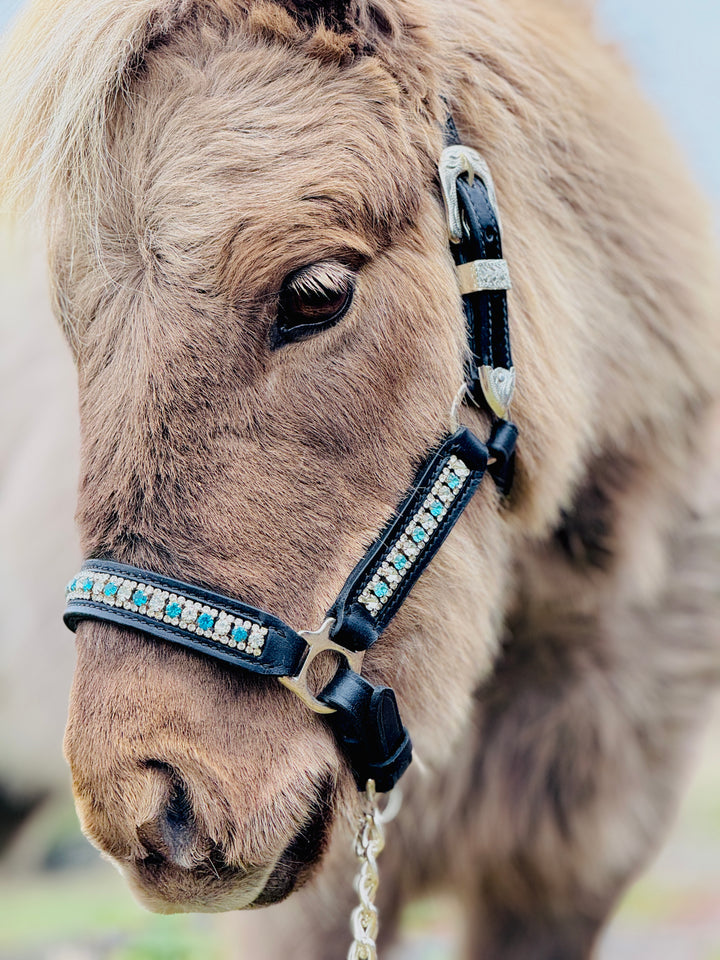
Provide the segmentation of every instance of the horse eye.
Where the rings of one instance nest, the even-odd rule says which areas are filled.
[[[350,270],[338,263],[317,263],[304,268],[288,276],[284,281],[280,292],[276,330],[275,345],[280,345],[305,339],[337,323],[349,309],[354,294],[354,276]]]

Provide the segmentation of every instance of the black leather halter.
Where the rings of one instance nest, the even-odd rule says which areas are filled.
[[[467,396],[491,410],[492,436],[485,444],[464,426],[448,436],[426,457],[396,513],[349,576],[319,631],[295,631],[270,613],[194,585],[109,560],[89,559],[68,586],[64,621],[73,632],[84,619],[112,622],[219,659],[251,672],[277,677],[313,710],[326,716],[361,790],[373,779],[379,792],[389,791],[408,767],[412,753],[410,737],[402,723],[393,689],[374,685],[361,675],[362,658],[387,626],[459,518],[488,470],[503,495],[511,487],[517,430],[507,417],[514,380],[510,351],[506,292],[510,283],[501,248],[500,225],[492,178],[478,153],[460,144],[453,122],[448,122],[446,147],[439,167],[452,244],[467,323],[470,352],[466,370]],[[306,678],[312,660],[328,649],[338,655],[339,665],[330,683],[315,697],[308,689]]]

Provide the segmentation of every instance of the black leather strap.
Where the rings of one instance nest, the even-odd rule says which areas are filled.
[[[364,678],[348,669],[341,669],[320,696],[321,701],[334,708],[336,712],[328,716],[328,720],[349,762],[359,789],[363,790],[369,778],[374,780],[378,791],[386,792],[392,788],[408,767],[412,758],[412,744],[407,730],[402,724],[394,692],[389,687],[375,687]]]
[[[469,344],[476,361],[476,368],[468,370],[468,385],[476,402],[484,404],[484,395],[480,386],[477,365],[511,370],[512,362],[508,324],[507,294],[505,290],[482,290],[462,296],[467,323]],[[479,177],[475,177],[471,186],[464,175],[458,178],[457,187],[463,221],[466,227],[461,243],[450,246],[457,265],[478,260],[502,260],[502,249],[500,227],[486,187]]]
[[[462,142],[456,125],[453,117],[450,111],[449,104],[447,100],[443,98],[445,104],[447,109],[444,134],[445,146],[461,145]]]
[[[482,480],[486,469],[488,454],[487,448],[464,426],[445,439],[423,464],[410,487],[410,492],[399,508],[396,514],[349,576],[328,615],[337,621],[332,634],[334,641],[351,650],[365,649],[373,643],[388,624],[444,541]],[[393,556],[408,557],[401,545],[403,540],[412,544],[413,517],[429,515],[441,503],[445,511],[437,519],[436,524],[417,545],[418,554],[408,559],[401,570],[394,571]],[[468,470],[450,501],[444,504],[432,490],[439,488],[439,495],[447,497],[448,486],[441,481],[454,457]],[[375,613],[362,601],[370,586],[371,600],[373,577],[384,591],[386,586],[389,592],[377,600],[379,608]],[[388,582],[382,571],[388,568],[398,579],[397,583]],[[459,476],[450,469],[450,477]]]
[[[507,293],[503,290],[486,290],[464,295],[463,304],[466,317],[469,345],[476,363],[467,370],[468,387],[477,404],[484,404],[484,397],[479,381],[477,365],[512,369],[512,362],[508,324]],[[457,179],[457,188],[464,228],[461,242],[450,246],[457,265],[479,260],[501,260],[503,256],[500,225],[487,186],[480,177],[474,177],[470,183],[467,173]],[[448,113],[445,132],[446,146],[461,145],[461,140],[453,119]]]
[[[82,620],[99,620],[125,626],[237,665],[252,672],[275,676],[291,676],[297,673],[308,648],[305,640],[280,619],[232,598],[143,569],[107,560],[88,559],[83,565],[82,571],[69,585],[64,622],[74,632]],[[267,631],[258,654],[242,649],[231,633],[239,625],[233,621],[222,639],[204,635],[198,632],[197,619],[185,628],[168,620],[180,620],[180,617],[167,618],[167,608],[173,603],[184,609],[188,603],[228,613],[232,618],[255,625]],[[147,611],[156,590],[159,598],[168,594],[161,616],[151,616]],[[133,595],[143,588],[149,604],[133,603]],[[135,584],[128,598],[123,600],[123,584]],[[104,594],[109,584],[117,586],[120,593]],[[247,632],[246,643],[253,635],[252,626],[246,630],[239,624],[241,631]],[[214,627],[220,619],[212,617]]]
[[[479,376],[481,367],[511,371],[513,367],[510,343],[507,290],[480,290],[461,295],[465,314],[469,347],[471,356],[466,365],[466,380],[469,394],[477,405],[490,409]],[[466,172],[457,177],[456,186],[463,229],[460,243],[451,243],[452,254],[457,266],[477,261],[502,261],[503,257],[499,218],[488,187],[480,176],[470,178]],[[490,410],[493,420],[493,431],[488,447],[492,461],[488,471],[504,497],[510,493],[514,477],[517,428]],[[462,146],[461,139],[452,116],[448,112],[445,131],[446,146]]]
[[[513,423],[498,419],[494,422],[492,433],[488,445],[488,449],[493,462],[489,464],[488,470],[501,494],[505,497],[510,493],[514,479],[515,465],[515,449],[519,431]]]

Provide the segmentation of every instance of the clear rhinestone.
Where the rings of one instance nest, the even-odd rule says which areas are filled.
[[[159,614],[164,609],[165,605],[166,594],[156,591],[150,599],[148,606],[148,612],[154,615]]]
[[[121,604],[129,600],[134,590],[134,586],[133,582],[126,579],[122,581],[121,585],[119,587],[117,595],[117,599]]]
[[[185,624],[189,624],[194,623],[197,618],[198,612],[198,605],[196,605],[191,602],[187,602],[183,608],[181,616],[181,621]]]
[[[99,597],[103,595],[104,587],[110,577],[106,574],[96,574],[94,577],[94,583],[92,589],[92,593],[94,597]]]

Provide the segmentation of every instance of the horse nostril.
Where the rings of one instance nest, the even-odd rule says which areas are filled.
[[[154,816],[137,826],[137,837],[148,852],[148,856],[145,862],[149,865],[159,865],[165,861],[187,869],[196,865],[209,855],[211,847],[210,842],[201,835],[185,786],[168,767],[161,772],[168,780],[168,790],[167,795]]]

